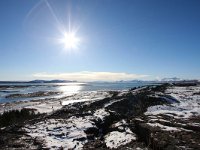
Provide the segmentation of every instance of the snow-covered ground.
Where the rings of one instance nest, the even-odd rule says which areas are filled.
[[[104,136],[105,140],[105,142],[107,147],[112,149],[113,148],[117,148],[122,145],[124,145],[131,142],[132,141],[136,140],[136,134],[135,134],[130,130],[131,129],[127,127],[128,124],[127,123],[123,118],[122,120],[112,125],[113,127],[118,128],[119,131],[113,131]]]
[[[81,92],[77,94],[72,96],[72,97],[67,98],[63,100],[62,101],[62,105],[68,105],[73,103],[82,102],[91,101],[100,100],[110,96],[112,96],[108,93],[110,92],[102,91],[93,91],[91,92]]]
[[[105,117],[110,115],[109,111],[108,113],[104,108],[100,109],[99,109],[95,111],[94,116],[98,118],[99,119],[104,120]]]
[[[26,132],[26,136],[42,145],[43,148],[52,149],[78,149],[96,148],[100,145],[104,148],[115,149],[128,148],[139,149],[144,146],[140,144],[141,134],[146,134],[145,137],[149,137],[148,133],[144,132],[142,130],[146,128],[150,129],[150,133],[154,133],[154,128],[156,132],[152,138],[157,139],[161,135],[166,136],[170,133],[176,135],[183,134],[179,140],[184,136],[190,134],[191,137],[195,131],[199,131],[199,124],[198,117],[189,122],[190,117],[195,115],[200,116],[200,86],[181,87],[175,86],[169,86],[165,92],[161,90],[147,92],[145,99],[135,94],[140,94],[140,90],[126,91],[116,91],[119,93],[101,91],[91,92],[81,92],[70,96],[45,100],[30,101],[4,104],[0,104],[0,111],[4,109],[16,109],[27,108],[34,109],[38,112],[48,114],[39,115],[36,120],[32,120],[24,124],[23,128]],[[164,98],[169,99],[168,104],[149,107],[145,113],[145,115],[138,116],[135,119],[134,115],[136,110],[132,109],[135,106],[134,99],[128,97],[131,93],[135,99],[141,100],[141,106],[145,100],[150,97],[155,97],[158,105]],[[127,115],[126,113],[127,104],[132,106]],[[198,141],[199,137],[195,135],[192,139]],[[150,90],[150,89],[141,88],[141,90]],[[143,132],[135,132],[139,129]],[[173,102],[169,102],[171,98]],[[72,105],[77,102],[79,104]],[[167,141],[169,144],[170,140]]]
[[[169,95],[173,97],[179,101],[179,103],[173,103],[169,105],[160,105],[149,107],[146,113],[144,114],[149,115],[155,115],[164,114],[178,119],[179,118],[184,118],[186,119],[192,116],[196,116],[200,115],[200,86],[196,86],[182,87],[174,86],[167,89],[164,94]]]
[[[136,140],[136,138],[135,134],[130,131],[131,132],[126,132],[112,131],[114,132],[110,132],[107,136],[106,134],[105,139],[106,146],[112,149],[112,148],[116,148],[122,145],[124,145],[131,142],[131,141]]]
[[[29,135],[34,138],[37,138],[44,143],[44,148],[57,149],[61,148],[61,147],[65,149],[73,149],[78,150],[83,148],[84,144],[88,142],[86,133],[84,132],[89,128],[97,128],[94,122],[94,120],[99,120],[99,119],[103,121],[105,117],[110,115],[110,113],[108,112],[103,108],[95,111],[93,115],[81,117],[77,117],[73,116],[68,119],[50,119],[42,121],[32,125],[27,125],[23,128],[27,133]]]
[[[105,117],[110,115],[111,114],[104,109],[99,109],[95,111],[93,115],[89,116],[81,117],[77,117],[73,116],[68,119],[50,119],[42,121],[32,125],[27,125],[23,128],[27,133],[29,135],[34,138],[38,139],[44,143],[44,147],[42,148],[58,149],[62,147],[62,148],[67,149],[78,149],[78,150],[83,148],[84,144],[88,142],[86,133],[84,132],[89,128],[97,128],[94,122],[92,121],[101,119],[103,121]],[[127,127],[124,128],[123,126],[128,124],[123,120],[113,125],[122,128],[126,131],[122,132],[116,131],[111,132],[105,136],[105,142],[108,148],[116,148],[122,145],[124,145],[132,141],[132,140],[136,140],[136,135]]]
[[[103,99],[106,97],[110,97],[111,95],[109,92],[105,91],[92,91],[90,92],[81,92],[70,96],[64,97],[54,98],[50,99],[46,99],[27,101],[21,101],[9,103],[4,103],[0,104],[0,113],[3,113],[4,111],[15,110],[20,110],[24,108],[34,109],[37,111],[35,112],[44,113],[50,113],[57,110],[62,108],[65,105],[67,105],[80,102],[86,102],[86,101],[90,102]]]
[[[68,149],[82,149],[84,144],[87,142],[87,136],[84,131],[89,128],[92,127],[96,127],[94,123],[90,121],[91,117],[90,116],[84,117],[74,117],[74,116],[66,120],[64,119],[51,119],[39,122],[37,124],[25,126],[24,130],[27,131],[29,136],[43,140],[44,144],[44,148],[57,149],[63,147],[61,148]]]
[[[104,118],[110,116],[110,112],[105,109],[107,108],[102,108],[95,110],[93,114],[86,116],[82,117],[78,117],[74,116],[67,119],[46,119],[35,124],[29,125],[27,125],[23,128],[27,133],[30,136],[37,139],[43,143],[43,148],[58,149],[62,147],[62,148],[67,149],[73,149],[77,150],[82,149],[87,142],[88,142],[87,135],[85,131],[90,128],[96,128],[98,131],[98,127],[95,124],[94,120],[98,121],[101,120],[102,122],[106,119]],[[116,148],[122,145],[124,145],[131,142],[136,140],[136,135],[132,132],[128,126],[127,122],[124,120],[119,121],[113,124],[113,128],[118,128],[118,130],[110,132],[106,135],[104,137],[104,141],[107,147],[110,148]]]

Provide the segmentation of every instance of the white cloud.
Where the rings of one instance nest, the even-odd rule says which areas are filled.
[[[69,80],[86,81],[110,81],[127,80],[142,79],[150,76],[146,75],[142,75],[134,74],[125,73],[111,72],[97,72],[83,71],[81,72],[63,73],[54,74],[44,73],[39,73],[33,74],[33,77],[39,79],[58,79]]]

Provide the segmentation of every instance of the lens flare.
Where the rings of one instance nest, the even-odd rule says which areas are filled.
[[[49,11],[51,16],[55,20],[54,24],[55,23],[57,29],[60,36],[58,38],[58,34],[57,36],[53,38],[49,37],[48,39],[52,39],[55,41],[52,41],[57,43],[55,44],[62,44],[64,49],[67,51],[78,49],[81,42],[83,42],[81,38],[81,41],[80,39],[77,35],[77,33],[79,29],[80,26],[79,25],[75,26],[71,24],[71,15],[70,8],[68,8],[69,10],[68,15],[68,27],[64,22],[61,18],[62,17],[57,17],[57,16],[54,10],[55,8],[52,7],[51,3],[47,0],[41,0],[30,10],[26,17],[27,20],[31,15],[33,13],[43,4],[44,4]],[[67,26],[68,28],[68,30],[67,31]]]
[[[64,44],[64,48],[67,49],[78,49],[78,47],[80,43],[80,39],[76,36],[75,32],[66,32],[62,35],[64,35],[63,38],[60,39],[60,43]]]

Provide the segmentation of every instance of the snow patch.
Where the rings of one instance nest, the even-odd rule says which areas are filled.
[[[120,99],[118,100],[113,100],[108,103],[103,106],[106,107],[107,107],[115,103],[123,100],[124,99]]]
[[[100,109],[99,109],[95,111],[94,116],[101,119],[102,120],[104,120],[105,117],[110,115],[109,111],[108,113],[104,108]]]
[[[24,108],[35,109],[37,112],[42,113],[49,113],[57,110],[62,108],[62,106],[58,104],[54,103],[43,103],[36,105],[32,106],[28,106]]]
[[[136,140],[136,138],[135,134],[130,131],[128,133],[126,132],[112,131],[114,132],[111,132],[105,136],[105,142],[107,147],[110,148],[116,148],[122,145],[124,145],[131,142],[131,141]]]
[[[117,127],[125,125],[127,125],[127,123],[123,118],[122,120],[114,124],[113,127]]]

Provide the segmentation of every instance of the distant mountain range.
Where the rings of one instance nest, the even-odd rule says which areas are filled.
[[[125,83],[129,82],[136,83],[142,82],[145,83],[143,82],[150,83],[158,83],[173,82],[188,82],[186,81],[191,82],[199,82],[199,80],[195,80],[194,78],[194,80],[190,79],[183,79],[175,77],[171,77],[173,78],[164,78],[160,80],[144,80],[146,81],[142,80],[130,80],[126,81],[122,80],[118,81],[115,82],[121,83]]]
[[[78,81],[64,80],[33,80],[31,81],[0,81],[0,83],[67,83],[76,82]]]
[[[64,80],[35,80],[27,82],[30,83],[67,83],[72,82],[76,82],[78,81]]]
[[[173,81],[180,81],[184,80],[176,77],[172,77],[174,78],[164,78],[160,81],[168,81],[166,82]]]

